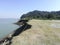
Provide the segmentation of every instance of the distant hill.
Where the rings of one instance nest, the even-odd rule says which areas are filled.
[[[35,10],[33,11],[32,11],[22,15],[21,18],[22,19],[60,19],[60,11],[50,11],[52,12],[45,11],[41,11]]]

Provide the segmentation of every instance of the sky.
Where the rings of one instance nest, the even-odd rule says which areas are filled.
[[[0,0],[0,18],[19,18],[23,15],[22,14],[28,13],[27,12],[35,10],[44,11],[59,11],[60,9],[60,0]]]

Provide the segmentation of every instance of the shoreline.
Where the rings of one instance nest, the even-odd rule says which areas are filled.
[[[0,44],[4,44],[2,43],[9,41],[10,42],[14,36],[12,35],[15,35],[16,31],[21,28],[24,29],[21,27],[24,27],[27,21],[28,20],[21,20],[19,21],[13,24],[15,24],[19,26],[19,28],[13,31],[4,37],[0,39]],[[21,29],[21,31],[22,31],[22,30]]]

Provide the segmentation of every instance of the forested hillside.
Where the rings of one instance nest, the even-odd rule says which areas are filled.
[[[21,18],[22,19],[60,19],[60,11],[50,11],[52,12],[45,11],[41,11],[35,10],[33,11],[32,11],[22,15]]]

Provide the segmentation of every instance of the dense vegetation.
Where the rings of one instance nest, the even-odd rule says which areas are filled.
[[[36,10],[32,11],[27,13],[28,14],[23,14],[21,17],[21,19],[60,19],[60,11],[50,11],[52,12],[45,11],[41,11]]]

